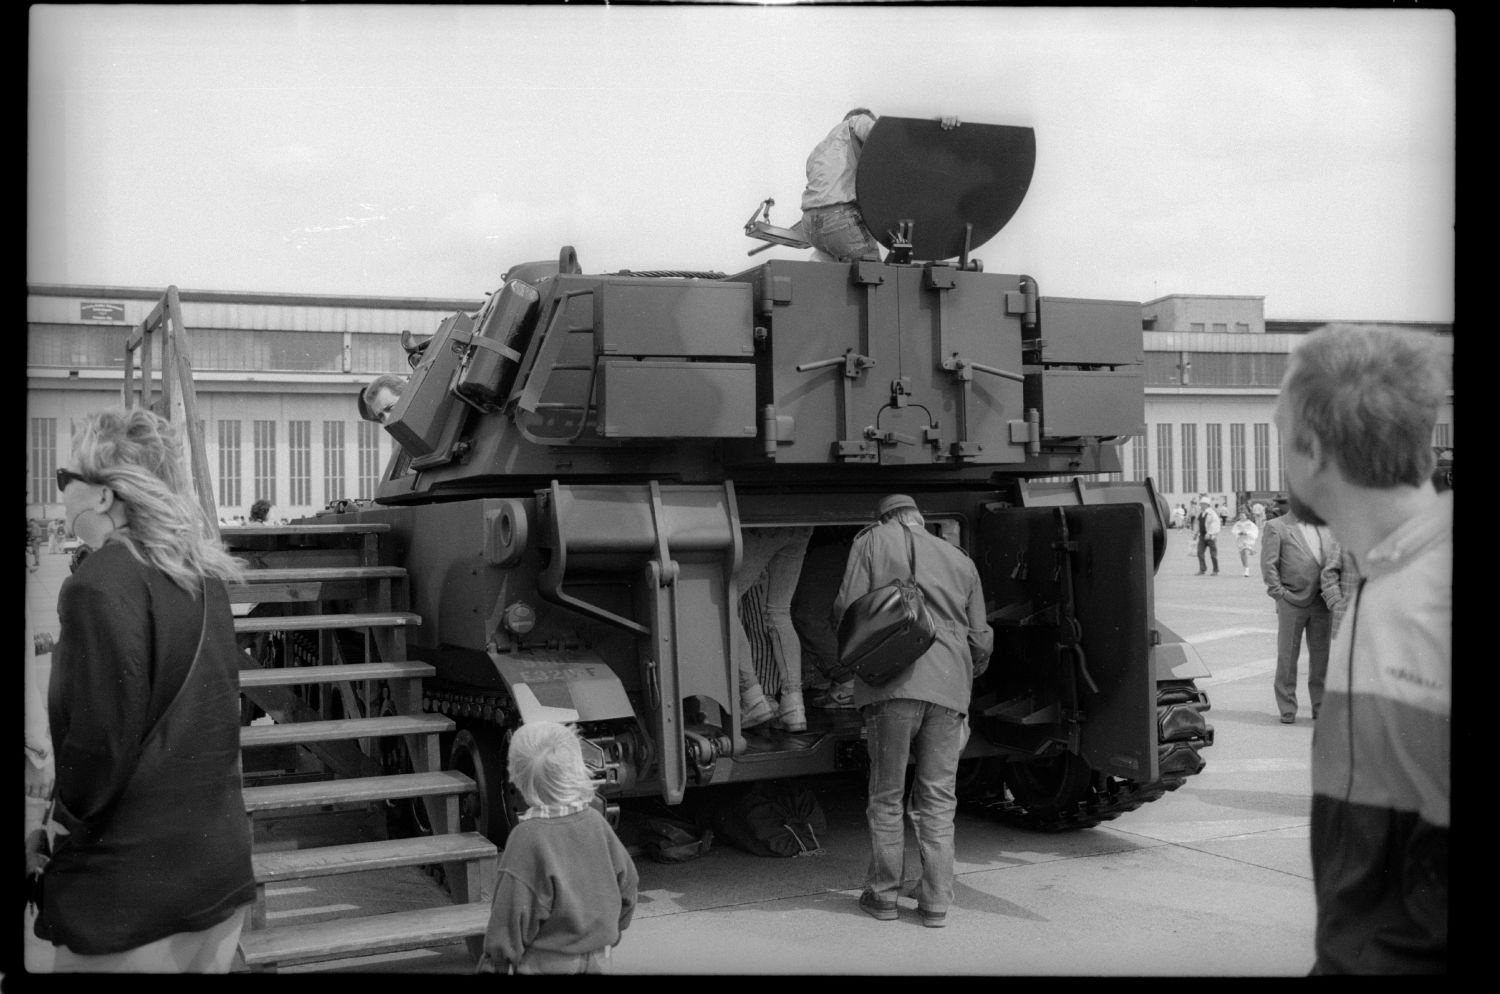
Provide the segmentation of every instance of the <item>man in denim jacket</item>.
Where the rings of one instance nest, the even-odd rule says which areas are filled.
[[[863,145],[876,121],[876,115],[866,108],[855,108],[814,148],[806,163],[807,185],[801,200],[803,215],[801,226],[812,247],[839,262],[864,260],[877,261],[881,258],[880,245],[867,228],[856,201],[856,173]],[[941,126],[948,131],[959,125],[958,118],[941,117]]]

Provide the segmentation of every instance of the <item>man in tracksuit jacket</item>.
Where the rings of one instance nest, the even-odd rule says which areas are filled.
[[[1430,440],[1438,411],[1447,399],[1447,375],[1424,338],[1391,330],[1333,326],[1308,336],[1291,358],[1275,417],[1286,446],[1286,479],[1292,507],[1305,522],[1327,523],[1362,574],[1332,647],[1320,719],[1313,736],[1311,851],[1317,909],[1315,973],[1431,973],[1447,971],[1448,837],[1450,812],[1453,494],[1439,494],[1432,484],[1433,456]]]

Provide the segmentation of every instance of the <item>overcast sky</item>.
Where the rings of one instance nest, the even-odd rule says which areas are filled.
[[[988,271],[1033,274],[1046,295],[1142,300],[1171,293],[1263,295],[1268,318],[1453,320],[1455,156],[1455,18],[1448,11],[937,7],[370,7],[32,6],[30,14],[27,281],[145,287],[480,298],[509,266],[575,247],[585,273],[631,268],[737,271],[771,258],[808,255],[779,247],[748,260],[743,225],[761,199],[774,196],[773,224],[796,221],[807,152],[849,109],[1034,127],[1038,160],[1028,195],[1010,224],[976,253]]]

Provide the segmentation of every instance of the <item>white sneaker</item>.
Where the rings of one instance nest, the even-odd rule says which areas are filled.
[[[1243,571],[1242,575],[1246,577],[1250,575],[1248,568],[1247,568]]]

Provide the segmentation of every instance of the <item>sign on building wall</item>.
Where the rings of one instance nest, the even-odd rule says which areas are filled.
[[[125,308],[122,303],[84,302],[80,304],[80,319],[87,321],[108,321],[119,322],[125,320]]]

